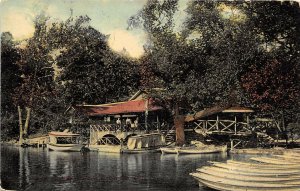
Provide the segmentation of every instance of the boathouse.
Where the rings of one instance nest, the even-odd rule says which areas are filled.
[[[89,125],[89,143],[92,145],[116,145],[121,144],[122,141],[126,141],[129,136],[146,134],[149,133],[160,133],[161,129],[166,129],[167,124],[165,122],[166,113],[164,109],[159,105],[155,99],[149,98],[147,96],[144,92],[140,91],[135,94],[127,101],[111,103],[96,105],[77,105],[73,107],[79,115],[85,117],[88,121],[85,123]]]

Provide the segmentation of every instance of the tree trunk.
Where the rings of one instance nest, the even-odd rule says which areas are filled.
[[[19,105],[18,107],[19,121],[19,144],[22,144],[23,142],[23,131],[22,116],[22,111]]]
[[[185,117],[181,115],[179,115],[179,110],[178,105],[175,106],[174,119],[174,123],[176,131],[176,145],[181,146],[184,144],[185,144],[185,140],[184,127]]]
[[[285,126],[284,111],[282,111],[281,116],[282,120],[281,118],[282,122],[282,127],[284,130],[284,135],[286,143],[286,147],[288,147],[288,138],[289,140],[288,136],[288,132],[286,127]]]
[[[26,112],[27,110],[26,117],[25,125],[24,130],[24,135],[27,136],[28,136],[28,130],[29,124],[31,113],[31,108],[27,107],[26,108]]]

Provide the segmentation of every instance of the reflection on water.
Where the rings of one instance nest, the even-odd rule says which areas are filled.
[[[177,155],[173,154],[161,155],[160,153],[138,154],[114,154],[93,152],[82,154],[78,152],[72,152],[68,153],[51,151],[34,148],[21,148],[10,146],[5,146],[1,145],[1,175],[2,187],[7,189],[24,190],[167,190],[208,190],[207,188],[199,187],[197,182],[188,174],[212,160],[217,161],[225,161],[227,158],[227,154],[186,155]]]

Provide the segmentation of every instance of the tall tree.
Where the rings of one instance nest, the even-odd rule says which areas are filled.
[[[1,33],[1,133],[1,138],[5,139],[12,136],[17,132],[15,128],[17,119],[15,115],[14,115],[16,108],[13,104],[12,97],[14,93],[14,89],[20,86],[21,82],[20,73],[20,69],[16,63],[20,58],[18,50],[13,40],[12,34],[8,32]]]
[[[47,39],[47,21],[50,19],[44,15],[39,15],[35,20],[34,24],[35,26],[35,31],[33,37],[27,40],[25,48],[20,49],[20,59],[17,63],[21,68],[23,81],[22,85],[16,89],[14,96],[15,103],[18,107],[19,118],[20,134],[20,142],[22,142],[23,136],[24,134],[25,138],[28,134],[28,130],[30,122],[31,114],[37,100],[42,99],[46,99],[52,92],[54,84],[53,81],[54,75],[54,71],[52,65],[54,63],[53,59],[50,55],[52,50],[49,46]],[[23,118],[22,116],[24,112],[21,111],[25,109],[26,116],[25,119],[25,124],[23,124]]]
[[[300,10],[298,2],[246,2],[241,8],[248,18],[247,24],[251,26],[251,32],[260,37],[261,42],[260,46],[264,49],[264,53],[256,62],[252,62],[249,68],[241,78],[242,84],[252,103],[264,112],[271,112],[279,117],[282,121],[291,122],[296,121],[299,110],[300,101],[299,96],[300,88],[298,83],[299,79],[300,67],[299,63],[300,57]],[[287,123],[282,124],[284,130]]]
[[[215,104],[222,105],[232,104],[238,102],[234,99],[231,99],[234,90],[241,93],[238,76],[249,63],[249,62],[259,50],[258,46],[257,38],[247,31],[248,29],[243,20],[229,18],[223,15],[220,8],[222,4],[217,2],[190,1],[187,10],[188,16],[183,29],[179,30],[175,30],[174,15],[177,9],[177,1],[149,1],[138,15],[136,20],[128,23],[136,23],[141,20],[149,38],[148,48],[142,66],[146,69],[145,64],[150,65],[151,71],[147,71],[154,74],[156,85],[165,89],[157,94],[152,94],[152,96],[158,96],[167,102],[167,104],[174,114],[174,123],[176,127],[177,139],[177,144],[184,144],[184,138],[183,123],[184,118],[181,114],[186,114],[204,107],[209,107]]]
[[[135,61],[117,54],[111,51],[107,44],[107,37],[90,26],[88,17],[80,17],[76,19],[70,18],[59,27],[63,29],[63,36],[67,36],[63,49],[57,60],[58,66],[63,69],[60,78],[60,80],[65,88],[66,99],[69,100],[69,104],[79,104],[84,103],[95,104],[103,103],[109,101],[118,100],[122,96],[128,95],[132,90],[136,88],[139,81],[137,77]]]

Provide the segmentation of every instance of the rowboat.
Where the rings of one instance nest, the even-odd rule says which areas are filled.
[[[217,153],[226,152],[227,150],[227,146],[223,146],[219,147],[215,146],[217,147],[207,147],[209,148],[205,147],[200,148],[198,147],[186,147],[176,148],[177,154],[202,154]]]
[[[230,164],[235,164],[244,166],[260,168],[280,168],[289,169],[293,169],[297,168],[296,169],[300,168],[300,164],[288,165],[279,165],[275,164],[261,163],[251,163],[239,161],[229,160],[227,160],[227,163]]]
[[[270,177],[287,176],[298,176],[300,175],[298,171],[292,172],[294,173],[288,172],[283,171],[285,170],[278,170],[278,172],[260,172],[250,171],[252,172],[246,171],[244,169],[244,171],[233,169],[220,168],[215,166],[211,166],[207,167],[203,167],[196,170],[198,171],[202,169],[207,169],[222,173],[228,173],[240,175],[254,176],[261,177]]]
[[[253,163],[229,160],[225,163],[217,162],[210,162],[213,166],[206,166],[201,168],[195,169],[198,171],[189,174],[199,181],[199,185],[201,184],[214,189],[225,191],[248,191],[267,190],[290,191],[300,191],[300,164],[291,163],[287,165],[275,164],[274,163],[278,163],[289,162],[283,159],[281,160],[272,158],[262,157],[252,157],[257,161],[272,161],[273,163],[265,163],[255,164]]]
[[[47,147],[49,150],[58,151],[81,151],[84,146],[84,145],[79,143],[79,134],[76,134],[68,132],[50,132],[49,135],[49,144],[48,142]]]
[[[160,148],[160,150],[162,153],[163,154],[177,154],[177,152],[176,147],[164,147]]]
[[[260,162],[272,164],[287,165],[296,165],[300,163],[298,162],[287,160],[278,159],[265,157],[253,157],[250,159],[256,161]]]
[[[300,165],[300,156],[298,157],[290,155],[274,155],[274,157],[281,159],[287,160],[291,160],[297,162],[295,161],[299,162]]]
[[[272,183],[280,181],[282,183],[292,183],[299,182],[300,180],[300,176],[286,177],[260,177],[244,175],[239,175],[228,172],[226,173],[222,173],[209,169],[199,169],[198,172],[207,174],[223,178],[229,178],[235,180],[245,181],[254,182],[268,182]]]
[[[234,180],[230,178],[224,178],[204,173],[190,173],[191,177],[192,176],[201,183],[209,187],[219,190],[232,191],[232,190],[237,191],[245,191],[270,190],[291,191],[299,191],[300,182],[297,182],[289,184],[272,183],[266,182],[252,182],[248,181]]]
[[[242,168],[246,168],[246,169],[250,168],[257,169],[300,169],[300,165],[286,165],[288,166],[282,165],[277,165],[262,163],[264,164],[252,163],[248,163],[239,161],[227,160],[227,163],[225,164],[231,165]]]
[[[232,164],[227,164],[216,162],[214,162],[214,166],[230,170],[234,170],[240,172],[251,172],[255,173],[272,174],[277,174],[283,172],[287,174],[297,174],[297,172],[300,176],[300,169],[286,169],[283,171],[282,171],[283,169],[282,168],[272,169],[268,169],[252,168],[240,166],[230,165]]]
[[[120,151],[123,153],[133,154],[144,153],[152,153],[159,152],[160,150],[159,148],[149,149],[125,149],[127,148],[123,149]]]

